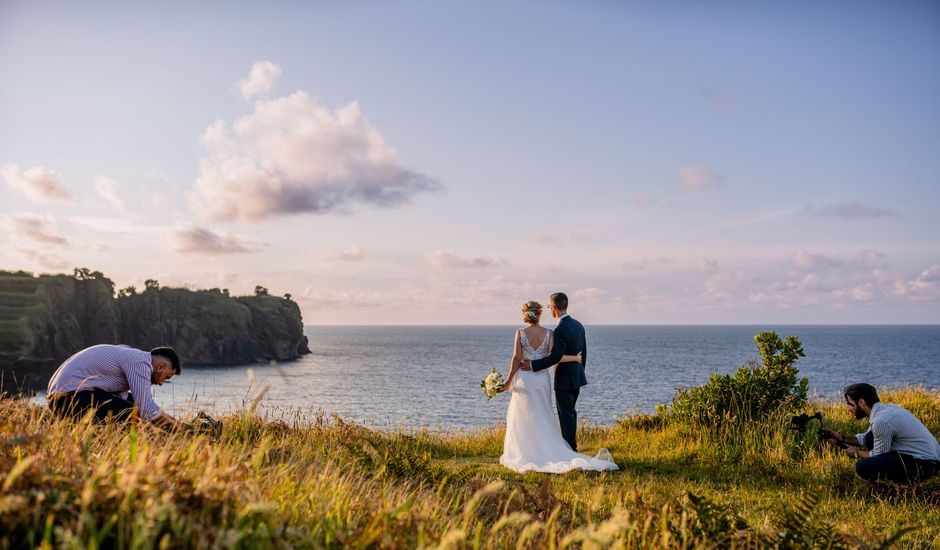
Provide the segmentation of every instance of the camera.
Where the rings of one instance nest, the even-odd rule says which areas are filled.
[[[222,422],[213,418],[203,411],[200,411],[194,419],[188,424],[191,431],[199,433],[208,433],[217,436],[221,434],[222,426]]]
[[[836,439],[823,426],[823,418],[821,412],[816,412],[812,415],[804,413],[796,416],[792,416],[789,429],[801,432],[805,432],[811,420],[817,420],[819,423],[817,430],[818,436],[822,439],[828,439],[838,446],[843,449],[847,448],[846,444]]]

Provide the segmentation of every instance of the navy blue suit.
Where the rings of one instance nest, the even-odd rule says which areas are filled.
[[[554,337],[552,352],[548,357],[531,361],[533,371],[539,371],[558,364],[555,373],[554,387],[561,430],[564,438],[571,448],[576,451],[577,412],[575,407],[581,387],[587,384],[585,369],[587,358],[587,350],[584,326],[569,316],[565,316],[554,331]],[[576,355],[579,351],[582,355],[581,363],[572,362],[558,363],[563,355]]]

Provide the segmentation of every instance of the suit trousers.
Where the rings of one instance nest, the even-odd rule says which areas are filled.
[[[935,461],[921,460],[900,452],[893,451],[859,459],[856,464],[856,472],[858,476],[867,481],[884,480],[890,480],[900,484],[925,480],[937,474],[940,469],[940,463]]]
[[[579,387],[574,389],[555,389],[558,416],[562,435],[573,451],[577,451],[576,435],[577,429],[577,412],[575,407],[580,391]]]
[[[58,416],[80,418],[90,409],[94,409],[94,416],[96,421],[104,421],[110,416],[116,420],[123,421],[130,417],[134,408],[133,398],[130,394],[128,399],[124,399],[117,395],[98,389],[92,389],[58,394],[48,401],[49,409]]]

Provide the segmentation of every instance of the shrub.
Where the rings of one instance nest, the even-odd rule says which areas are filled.
[[[701,386],[677,389],[671,405],[670,414],[672,419],[700,427],[721,429],[723,424],[747,422],[770,417],[784,411],[791,411],[802,407],[807,401],[808,378],[798,378],[798,369],[794,366],[798,358],[804,356],[801,344],[796,337],[790,336],[783,342],[775,332],[760,332],[754,338],[761,357],[761,363],[751,360],[732,375],[713,374],[709,382]]]

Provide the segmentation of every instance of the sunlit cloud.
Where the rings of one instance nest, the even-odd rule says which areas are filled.
[[[275,86],[277,79],[282,75],[282,70],[280,66],[270,61],[261,61],[253,64],[250,70],[249,76],[245,79],[239,81],[236,86],[245,101],[249,101],[270,91]]]
[[[207,228],[194,226],[187,226],[175,229],[172,234],[172,238],[175,250],[185,254],[196,254],[219,255],[234,254],[255,252],[259,250],[260,246],[254,243],[248,243],[230,233],[213,231]]]
[[[428,263],[434,267],[452,269],[466,269],[496,267],[504,266],[508,265],[508,261],[504,258],[494,257],[463,257],[452,252],[436,251],[428,254],[427,259]]]
[[[253,113],[236,119],[231,126],[220,120],[208,127],[201,138],[206,152],[200,162],[200,172],[190,198],[194,209],[216,220],[253,222],[289,214],[349,212],[356,205],[392,207],[409,203],[417,194],[438,189],[439,185],[433,178],[400,166],[396,149],[387,146],[382,135],[362,114],[358,103],[354,102],[335,110],[325,107],[306,92],[298,91],[288,96],[255,102]]]
[[[37,166],[24,170],[14,164],[5,164],[0,169],[0,176],[10,187],[36,202],[53,201],[71,201],[75,199],[59,174],[48,168],[41,166]]]
[[[686,166],[679,169],[679,176],[680,186],[686,190],[701,190],[721,186],[725,179],[724,177],[716,172],[711,168],[707,167]]]
[[[365,248],[359,244],[352,244],[349,248],[342,250],[330,250],[322,255],[322,259],[330,261],[344,261],[348,262],[357,261],[361,261],[365,259]]]
[[[829,203],[813,205],[809,205],[804,209],[809,214],[826,218],[853,221],[900,216],[896,211],[886,208],[875,206],[866,205],[859,202],[838,202],[834,203]]]
[[[915,276],[906,281],[898,281],[895,285],[895,293],[913,303],[936,305],[940,305],[940,265],[933,265],[924,269]]]
[[[68,240],[56,232],[55,227],[56,223],[51,216],[32,213],[18,213],[0,218],[0,222],[8,232],[43,244],[63,246],[68,244]]]
[[[110,204],[122,212],[127,210],[126,204],[120,196],[120,184],[115,180],[105,175],[100,175],[95,177],[94,184],[97,193]]]

